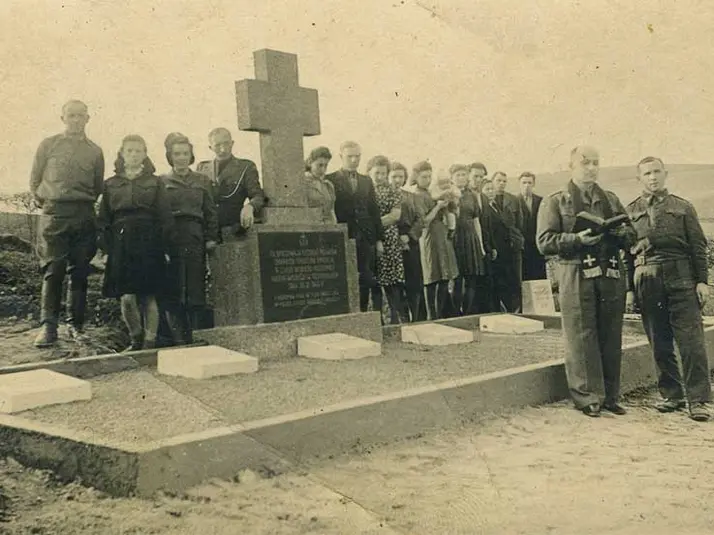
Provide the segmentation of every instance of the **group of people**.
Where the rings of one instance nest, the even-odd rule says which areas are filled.
[[[627,411],[619,404],[623,321],[625,310],[639,310],[659,374],[658,387],[663,399],[655,405],[660,412],[673,412],[687,407],[691,418],[696,421],[707,421],[711,416],[711,394],[710,373],[704,337],[702,309],[708,298],[707,242],[693,205],[686,200],[669,193],[666,187],[667,171],[661,158],[646,157],[637,164],[636,172],[643,193],[624,208],[614,192],[603,190],[597,183],[599,172],[599,154],[595,148],[582,146],[572,149],[570,159],[571,179],[564,189],[545,198],[538,213],[536,239],[540,253],[556,258],[563,332],[566,344],[565,369],[570,392],[575,407],[591,418],[600,416],[602,409],[623,416]],[[607,221],[618,221],[621,215],[622,223],[603,232],[589,228],[579,230],[578,219],[582,211]],[[681,372],[675,352],[675,342],[681,355]]]
[[[636,166],[644,193],[625,208],[615,194],[598,186],[599,154],[592,147],[575,147],[570,158],[571,179],[564,189],[543,199],[533,193],[536,177],[530,172],[519,176],[521,195],[506,193],[507,175],[499,170],[490,179],[483,163],[456,164],[437,176],[428,160],[417,163],[410,169],[379,154],[366,163],[367,176],[358,173],[362,149],[353,141],[340,146],[341,169],[326,174],[332,155],[327,147],[314,148],[305,161],[304,196],[325,224],[344,223],[356,245],[361,310],[381,310],[383,294],[387,297],[393,323],[497,311],[520,312],[522,280],[546,279],[545,256],[555,258],[566,350],[565,369],[574,406],[589,416],[599,416],[603,409],[619,415],[627,411],[619,404],[622,327],[625,308],[638,306],[659,372],[660,412],[671,412],[687,407],[694,421],[708,420],[711,392],[701,310],[708,297],[707,243],[693,206],[665,189],[667,171],[661,159],[648,156]],[[114,175],[106,181],[103,151],[84,133],[89,116],[86,104],[73,99],[61,109],[66,131],[43,141],[36,152],[29,189],[41,210],[38,251],[42,267],[41,328],[34,345],[47,348],[56,342],[63,280],[69,274],[66,317],[70,337],[82,339],[90,262],[99,248],[105,257],[104,295],[119,298],[133,349],[154,347],[162,317],[174,344],[191,343],[196,311],[206,303],[206,256],[228,234],[241,235],[254,224],[266,202],[254,162],[234,157],[230,131],[216,127],[207,137],[215,158],[190,169],[195,160],[193,145],[185,135],[175,132],[165,138],[165,157],[172,170],[158,177],[142,137],[131,134],[123,139],[114,164]],[[577,231],[581,211],[608,220],[625,213],[622,223],[605,232]],[[674,352],[675,341],[683,359],[681,373]]]
[[[266,201],[254,162],[234,157],[232,151],[233,143],[230,132],[224,128],[216,128],[207,136],[216,159],[199,163],[195,172],[190,167],[195,161],[193,145],[185,135],[174,131],[165,138],[165,157],[172,170],[158,177],[144,139],[137,135],[125,136],[115,159],[113,176],[104,180],[105,163],[102,149],[87,137],[85,131],[90,116],[84,102],[73,100],[64,105],[61,116],[66,131],[42,141],[35,155],[29,189],[42,212],[38,230],[38,249],[43,277],[41,296],[41,329],[34,342],[40,348],[50,347],[58,341],[58,326],[65,274],[69,275],[66,309],[66,320],[69,336],[80,341],[84,336],[87,284],[91,261],[99,250],[105,262],[103,295],[120,299],[122,316],[132,339],[128,350],[156,347],[162,319],[170,345],[192,344],[196,316],[206,303],[206,254],[213,250],[227,233],[241,234],[251,227]]]
[[[520,196],[506,192],[507,175],[499,170],[490,179],[484,163],[454,164],[445,172],[436,174],[428,161],[419,162],[410,169],[381,155],[372,157],[366,164],[367,176],[360,174],[361,148],[356,142],[346,141],[340,147],[341,168],[332,174],[325,173],[333,155],[327,147],[314,148],[307,158],[305,178],[310,206],[319,207],[324,221],[348,224],[349,238],[356,240],[360,293],[360,310],[367,311],[371,300],[373,309],[381,311],[383,294],[388,298],[391,324],[497,311],[519,312],[521,308],[521,281],[546,278],[546,261],[536,246],[535,231],[537,214],[542,198],[534,193],[535,175],[527,172],[519,176]]]

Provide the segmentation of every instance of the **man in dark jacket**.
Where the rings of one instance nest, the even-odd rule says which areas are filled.
[[[226,128],[219,127],[212,130],[209,134],[210,149],[216,154],[215,159],[199,162],[195,172],[208,176],[214,187],[214,196],[217,204],[219,228],[223,237],[228,233],[235,235],[241,234],[251,227],[265,203],[264,193],[260,185],[258,171],[255,163],[249,160],[236,158],[232,152],[234,142],[230,133]]]
[[[496,172],[493,177],[495,196],[493,206],[495,213],[492,220],[492,230],[497,236],[500,231],[505,241],[497,245],[498,253],[493,264],[494,271],[493,275],[497,302],[501,302],[507,312],[515,313],[520,312],[522,304],[522,256],[524,244],[523,231],[523,215],[519,199],[514,195],[505,191],[507,180],[506,174],[502,172]]]
[[[537,215],[542,199],[542,197],[532,192],[536,179],[535,174],[528,172],[523,172],[519,178],[519,183],[521,192],[518,198],[521,206],[521,210],[523,217],[523,235],[524,239],[523,262],[523,281],[547,279],[545,257],[537,250],[536,239]]]
[[[342,160],[342,169],[325,176],[335,187],[335,212],[338,223],[346,223],[348,228],[348,236],[356,241],[358,271],[359,271],[360,301],[360,311],[367,311],[369,302],[370,289],[377,287],[376,270],[376,257],[383,252],[382,240],[384,233],[374,187],[370,178],[357,172],[361,157],[361,147],[356,143],[351,141],[343,142],[340,148],[340,156]]]
[[[56,342],[61,300],[62,287],[65,275],[69,274],[66,308],[66,318],[70,338],[82,340],[86,306],[87,280],[90,269],[90,262],[96,252],[97,231],[96,227],[95,204],[103,189],[105,166],[103,150],[86,136],[85,129],[89,116],[86,104],[76,99],[63,105],[61,118],[66,127],[64,133],[47,138],[41,142],[35,156],[30,179],[30,190],[42,213],[38,227],[38,251],[43,277],[41,300],[41,330],[34,342],[36,347],[50,347]]]
[[[667,171],[661,159],[649,156],[638,163],[638,175],[644,193],[626,207],[637,234],[637,242],[630,252],[629,259],[627,304],[631,306],[636,302],[640,308],[643,324],[653,351],[659,374],[658,386],[663,400],[655,406],[660,412],[673,412],[685,407],[688,401],[690,417],[696,421],[707,421],[711,415],[711,391],[709,367],[704,336],[701,310],[709,295],[708,285],[707,242],[693,205],[683,198],[670,194],[665,187]],[[675,341],[680,352],[683,374],[680,370],[674,348]]]

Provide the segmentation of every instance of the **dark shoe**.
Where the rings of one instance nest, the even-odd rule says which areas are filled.
[[[689,415],[692,420],[699,422],[704,422],[708,421],[711,417],[711,413],[710,409],[709,404],[701,402],[695,402],[690,404],[689,411]]]
[[[142,338],[138,337],[133,337],[132,336],[130,345],[122,351],[125,352],[138,351],[142,349],[143,349],[143,342]]]
[[[71,324],[67,326],[67,331],[70,338],[71,339],[76,342],[86,342],[90,339],[85,333],[83,328]]]
[[[38,348],[47,348],[51,347],[55,345],[58,339],[57,328],[55,325],[44,323],[41,327],[40,331],[34,341],[34,346]]]
[[[581,409],[582,412],[586,415],[592,417],[599,417],[601,414],[601,410],[599,404],[595,403],[593,403]]]
[[[603,409],[616,415],[624,415],[628,412],[622,406],[617,403],[604,403],[602,407]]]
[[[675,412],[682,409],[686,407],[686,402],[682,399],[665,399],[655,404],[655,408],[662,413],[668,413]]]

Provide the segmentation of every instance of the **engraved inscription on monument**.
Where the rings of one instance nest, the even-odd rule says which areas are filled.
[[[264,322],[268,323],[347,313],[349,309],[344,233],[337,231],[321,231],[317,232],[262,232],[258,234],[263,296]]]

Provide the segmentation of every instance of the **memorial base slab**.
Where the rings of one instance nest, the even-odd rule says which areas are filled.
[[[481,331],[486,332],[504,334],[525,334],[538,332],[544,330],[544,322],[540,321],[508,314],[500,315],[487,316],[480,318],[480,327]]]
[[[8,374],[0,376],[0,412],[9,414],[51,405],[62,404],[91,399],[92,393],[91,384],[87,381],[44,369],[35,370]]]
[[[298,356],[317,359],[330,360],[358,359],[377,356],[381,356],[381,345],[380,343],[340,333],[331,333],[327,334],[302,337],[298,338]]]
[[[401,327],[401,341],[408,343],[430,346],[438,346],[469,343],[474,341],[474,332],[436,323],[425,323],[427,324],[406,325]]]
[[[245,373],[254,373],[258,371],[258,359],[245,354],[214,345],[191,348],[178,348],[158,351],[157,369],[160,374],[197,379],[201,379]]]

